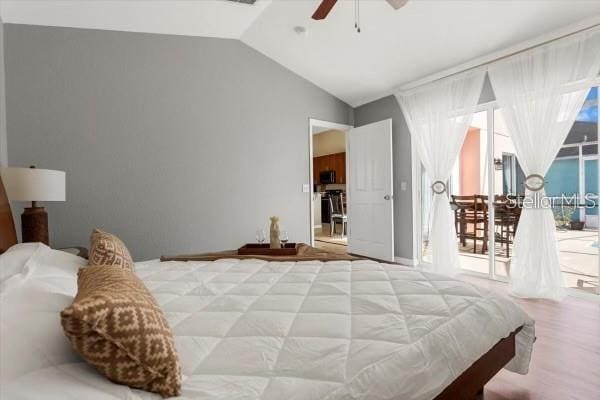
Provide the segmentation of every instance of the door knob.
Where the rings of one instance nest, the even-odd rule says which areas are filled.
[[[385,195],[384,198],[384,200],[391,200],[392,198],[393,197],[389,195]]]

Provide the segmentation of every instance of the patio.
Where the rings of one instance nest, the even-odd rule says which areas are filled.
[[[598,246],[598,230],[557,230],[556,234],[559,247],[561,268],[566,287],[579,289],[591,293],[598,292],[599,281]],[[482,254],[478,244],[478,253],[473,253],[473,247],[472,242],[468,241],[466,246],[458,245],[462,269],[487,274],[488,270],[488,254]],[[506,277],[510,269],[510,263],[511,259],[506,257],[505,247],[497,244],[495,251],[495,271],[497,276]]]

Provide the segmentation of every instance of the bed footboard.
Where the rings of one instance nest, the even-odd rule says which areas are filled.
[[[484,385],[510,361],[515,355],[515,335],[523,328],[520,327],[507,337],[501,340],[467,369],[457,378],[439,395],[434,400],[483,400]]]

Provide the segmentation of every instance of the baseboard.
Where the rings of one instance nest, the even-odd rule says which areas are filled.
[[[415,266],[418,265],[418,261],[416,259],[412,259],[396,256],[394,257],[394,261],[403,265],[411,266]]]

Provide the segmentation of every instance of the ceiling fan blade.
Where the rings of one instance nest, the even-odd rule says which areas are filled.
[[[385,0],[396,10],[404,6],[408,1],[409,0]]]
[[[320,20],[325,19],[335,4],[336,4],[337,0],[323,0],[317,9],[312,16],[312,18],[316,20]]]

